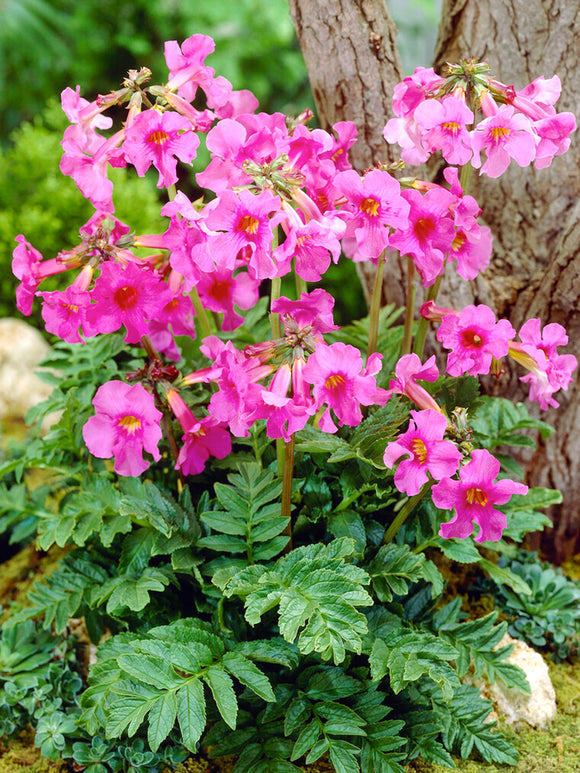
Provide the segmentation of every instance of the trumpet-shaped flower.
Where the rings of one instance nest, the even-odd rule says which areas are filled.
[[[448,426],[447,420],[440,412],[430,409],[420,411],[411,411],[411,419],[408,430],[387,446],[383,459],[386,466],[391,469],[399,459],[400,460],[393,479],[398,490],[412,496],[418,493],[423,485],[428,481],[428,474],[436,480],[451,476],[456,472],[462,457],[461,453],[453,443],[443,438]]]
[[[143,176],[152,164],[159,172],[157,188],[168,187],[177,182],[177,159],[189,164],[195,156],[199,145],[199,139],[195,133],[189,120],[175,112],[160,113],[155,108],[139,114],[126,132],[123,150],[126,157],[135,167],[139,176]]]
[[[507,320],[496,321],[493,311],[485,305],[469,305],[458,314],[451,314],[444,316],[436,336],[450,352],[448,356],[447,371],[452,377],[464,374],[475,375],[489,373],[493,358],[498,359],[508,354],[510,341],[515,338],[515,330]]]
[[[152,455],[156,462],[162,457],[157,446],[163,435],[160,428],[161,412],[155,407],[153,396],[143,388],[141,384],[130,385],[119,381],[110,381],[100,387],[92,401],[97,413],[87,421],[83,428],[83,437],[90,453],[99,458],[108,458],[115,457],[114,468],[117,473],[124,476],[138,476],[148,468],[150,463],[143,458],[143,450]]]
[[[444,478],[432,488],[433,503],[440,509],[456,510],[452,520],[441,525],[439,535],[445,538],[466,538],[473,532],[474,524],[479,525],[479,532],[475,538],[475,542],[494,541],[499,540],[507,523],[506,515],[494,506],[508,503],[513,494],[525,495],[529,489],[526,485],[505,479],[494,482],[500,470],[500,462],[485,449],[473,451],[471,461],[459,470],[459,480]]]

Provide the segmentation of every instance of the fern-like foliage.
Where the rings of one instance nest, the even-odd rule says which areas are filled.
[[[215,533],[201,538],[197,544],[220,553],[245,554],[248,563],[268,560],[279,554],[288,543],[288,536],[282,535],[288,524],[288,518],[280,514],[279,499],[283,483],[270,472],[262,469],[255,463],[244,463],[239,465],[239,473],[228,475],[229,485],[219,483],[215,483],[215,492],[220,509],[202,512],[201,521]]]
[[[226,597],[239,596],[245,600],[246,618],[251,625],[257,625],[265,613],[278,606],[280,635],[288,642],[296,642],[302,654],[316,652],[325,660],[333,659],[335,663],[343,662],[347,651],[360,653],[362,648],[361,636],[368,632],[366,618],[357,608],[373,605],[372,599],[362,586],[369,583],[368,573],[346,560],[354,553],[354,540],[342,538],[327,545],[313,545],[295,549],[277,561],[271,568],[261,565],[250,566],[227,580],[223,575],[214,576],[214,582],[220,585]]]
[[[99,649],[97,666],[91,670],[88,688],[83,695],[82,705],[85,710],[80,721],[90,734],[103,725],[107,737],[133,736],[143,724],[147,724],[147,738],[152,751],[156,751],[178,722],[184,745],[193,752],[206,726],[206,705],[209,694],[225,723],[232,729],[236,727],[238,704],[233,679],[247,687],[264,702],[275,701],[269,680],[257,666],[240,652],[226,650],[223,640],[207,625],[192,618],[169,625],[151,629],[145,636],[121,635],[105,643]]]

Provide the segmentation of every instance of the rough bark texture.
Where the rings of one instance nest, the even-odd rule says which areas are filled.
[[[544,324],[557,321],[567,327],[572,345],[566,349],[580,357],[580,201],[580,142],[573,140],[572,149],[545,170],[521,169],[512,162],[509,171],[496,181],[473,174],[470,190],[483,208],[483,220],[490,225],[494,234],[494,254],[490,268],[472,284],[447,276],[439,302],[457,307],[474,302],[487,303],[517,327],[530,317],[540,317]],[[290,0],[291,13],[305,57],[322,125],[328,127],[338,120],[353,119],[359,128],[360,141],[351,162],[360,171],[388,155],[381,134],[385,122],[391,115],[392,86],[400,79],[400,62],[394,39],[395,29],[383,0]],[[539,75],[560,75],[563,88],[558,110],[580,114],[580,8],[577,2],[555,0],[444,0],[435,66],[441,72],[446,62],[472,56],[488,61],[496,78],[521,88]],[[562,406],[541,416],[558,428],[553,438],[541,443],[537,452],[525,461],[529,485],[555,487],[563,491],[564,503],[553,515],[557,530],[550,535],[556,559],[562,560],[580,548],[580,387],[577,382],[568,393],[557,397]],[[385,298],[403,302],[402,263],[391,259],[386,275]],[[513,370],[489,389],[522,400],[526,394]],[[366,277],[367,293],[372,274]]]
[[[580,355],[580,144],[576,138],[567,154],[556,159],[548,170],[521,169],[512,162],[507,173],[495,180],[473,174],[470,188],[483,210],[483,217],[494,233],[494,254],[490,268],[473,283],[446,281],[441,305],[477,302],[486,303],[518,327],[528,318],[540,317],[544,323],[557,322],[566,326],[570,339],[569,352]],[[580,115],[580,5],[562,0],[445,0],[434,68],[440,72],[446,62],[472,55],[489,63],[496,78],[519,89],[541,74],[548,78],[557,73],[562,81],[562,95],[556,109]],[[541,443],[536,453],[526,461],[527,482],[531,485],[560,488],[565,502],[553,513],[556,529],[550,536],[556,559],[562,560],[580,549],[580,388],[577,380],[568,393],[557,396],[561,407],[541,416],[558,429],[553,438]],[[514,371],[501,378],[494,391],[522,400],[528,389],[521,387]]]
[[[396,42],[396,27],[383,0],[289,0],[290,13],[305,60],[321,126],[328,130],[338,121],[350,120],[356,123],[359,140],[352,150],[350,157],[354,167],[361,172],[381,161],[391,161],[397,158],[399,152],[385,143],[382,133],[387,120],[393,116],[392,97],[394,87],[402,78],[402,65]],[[356,265],[367,301],[374,282],[375,271],[373,264],[365,262]],[[386,284],[384,295],[385,302],[390,302],[392,297]]]

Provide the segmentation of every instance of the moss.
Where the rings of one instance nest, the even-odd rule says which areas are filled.
[[[0,747],[0,773],[54,773],[63,772],[68,769],[63,761],[55,762],[42,757],[39,749],[34,746],[32,731],[22,733],[17,739],[11,739],[9,743]]]
[[[483,762],[456,760],[457,770],[461,773],[505,773],[509,771],[515,773],[578,773],[580,769],[580,663],[555,665],[550,663],[549,667],[557,698],[558,714],[554,722],[541,731],[528,728],[515,730],[504,726],[500,728],[506,737],[518,750],[520,757],[518,764],[513,767],[490,765]],[[448,769],[438,765],[431,765],[424,773],[445,773]]]

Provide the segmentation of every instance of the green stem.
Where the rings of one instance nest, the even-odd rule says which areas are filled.
[[[212,332],[208,317],[200,298],[196,288],[194,287],[190,294],[191,299],[196,312],[196,316],[200,326],[202,334],[202,338],[209,336]]]
[[[378,258],[374,284],[371,297],[369,325],[369,336],[367,350],[367,358],[377,350],[379,319],[382,295],[384,270],[386,259],[386,251],[383,251]]]
[[[464,195],[466,194],[469,184],[471,176],[472,168],[471,161],[462,166],[459,181]]]
[[[387,529],[383,538],[383,542],[386,544],[390,543],[394,538],[399,529],[403,524],[409,515],[415,507],[431,489],[435,481],[430,481],[423,486],[419,493],[410,498],[395,517],[393,521]]]
[[[270,312],[270,319],[273,339],[279,339],[281,336],[281,328],[280,315]],[[270,305],[272,306],[273,302],[279,298],[280,298],[281,288],[281,277],[274,277],[271,281],[271,301]]]
[[[297,299],[300,299],[302,293],[307,291],[307,282],[303,279],[295,272],[295,283],[296,289]]]
[[[292,548],[291,504],[295,446],[295,435],[292,434],[289,441],[285,443],[284,456],[283,485],[281,507],[281,515],[288,518],[288,522],[283,534],[289,537],[289,541],[284,552],[289,552]]]
[[[413,350],[414,353],[418,355],[420,359],[422,358],[429,321],[421,316],[418,325]],[[435,283],[428,290],[425,300],[425,302],[436,300],[443,276],[443,273],[437,278]]]
[[[407,277],[406,300],[406,308],[403,339],[401,355],[410,354],[412,346],[412,335],[414,315],[415,299],[415,268],[412,256],[407,256]]]

